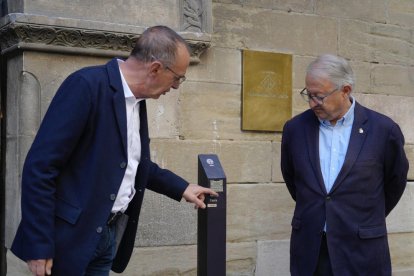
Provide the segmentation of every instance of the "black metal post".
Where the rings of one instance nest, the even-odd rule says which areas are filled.
[[[220,197],[215,197],[207,196],[205,200],[206,205],[206,209],[198,209],[198,270],[197,276],[225,276],[226,272],[226,177],[222,167],[217,156],[213,154],[204,154],[198,156],[198,184],[204,187],[210,188],[218,193]]]

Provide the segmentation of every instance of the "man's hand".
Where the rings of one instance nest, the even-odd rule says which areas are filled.
[[[35,276],[40,276],[51,275],[51,269],[53,265],[53,259],[41,259],[39,260],[28,260],[27,262],[29,269],[32,273]]]
[[[200,208],[204,209],[205,207],[206,209],[206,205],[204,204],[205,194],[209,194],[213,196],[218,197],[218,194],[212,190],[195,184],[189,184],[189,185],[186,189],[183,194],[183,198],[188,202],[194,203],[195,205],[195,209]]]

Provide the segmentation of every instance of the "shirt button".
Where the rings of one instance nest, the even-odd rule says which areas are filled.
[[[120,165],[121,168],[125,168],[127,164],[126,162],[121,162]]]
[[[115,194],[111,194],[110,196],[110,200],[114,201],[116,199],[116,195]]]
[[[102,227],[98,226],[100,227],[97,227],[96,231],[97,233],[101,233],[102,231]]]

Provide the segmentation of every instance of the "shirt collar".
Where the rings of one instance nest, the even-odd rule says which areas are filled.
[[[128,85],[120,68],[119,64],[125,61],[118,59],[118,63],[119,69],[120,74],[123,88],[125,98],[128,99],[134,99],[134,101],[140,101],[143,99],[136,99]]]

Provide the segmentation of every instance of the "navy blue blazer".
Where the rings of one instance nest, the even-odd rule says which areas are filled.
[[[330,192],[326,191],[321,171],[319,157],[319,121],[312,110],[308,110],[287,122],[284,127],[281,150],[281,167],[283,176],[289,191],[296,204],[292,221],[290,268],[292,275],[312,275],[316,268],[321,240],[321,234],[326,220],[327,226],[327,241],[334,275],[391,275],[391,267],[385,218],[396,205],[402,195],[407,183],[408,162],[404,150],[404,139],[399,126],[389,118],[356,103],[354,121],[348,148],[343,166]]]
[[[81,275],[94,253],[103,227],[106,223],[125,172],[127,161],[127,131],[125,99],[117,60],[113,59],[105,65],[85,68],[70,75],[62,84],[52,101],[26,158],[22,176],[22,219],[11,249],[14,254],[23,260],[54,258],[53,275]],[[125,269],[133,249],[138,223],[138,219],[145,189],[150,189],[179,201],[188,184],[185,180],[167,170],[160,168],[150,160],[149,140],[145,100],[140,105],[140,131],[142,152],[135,183],[136,194],[126,212],[130,217],[113,266],[114,271],[121,272]]]

